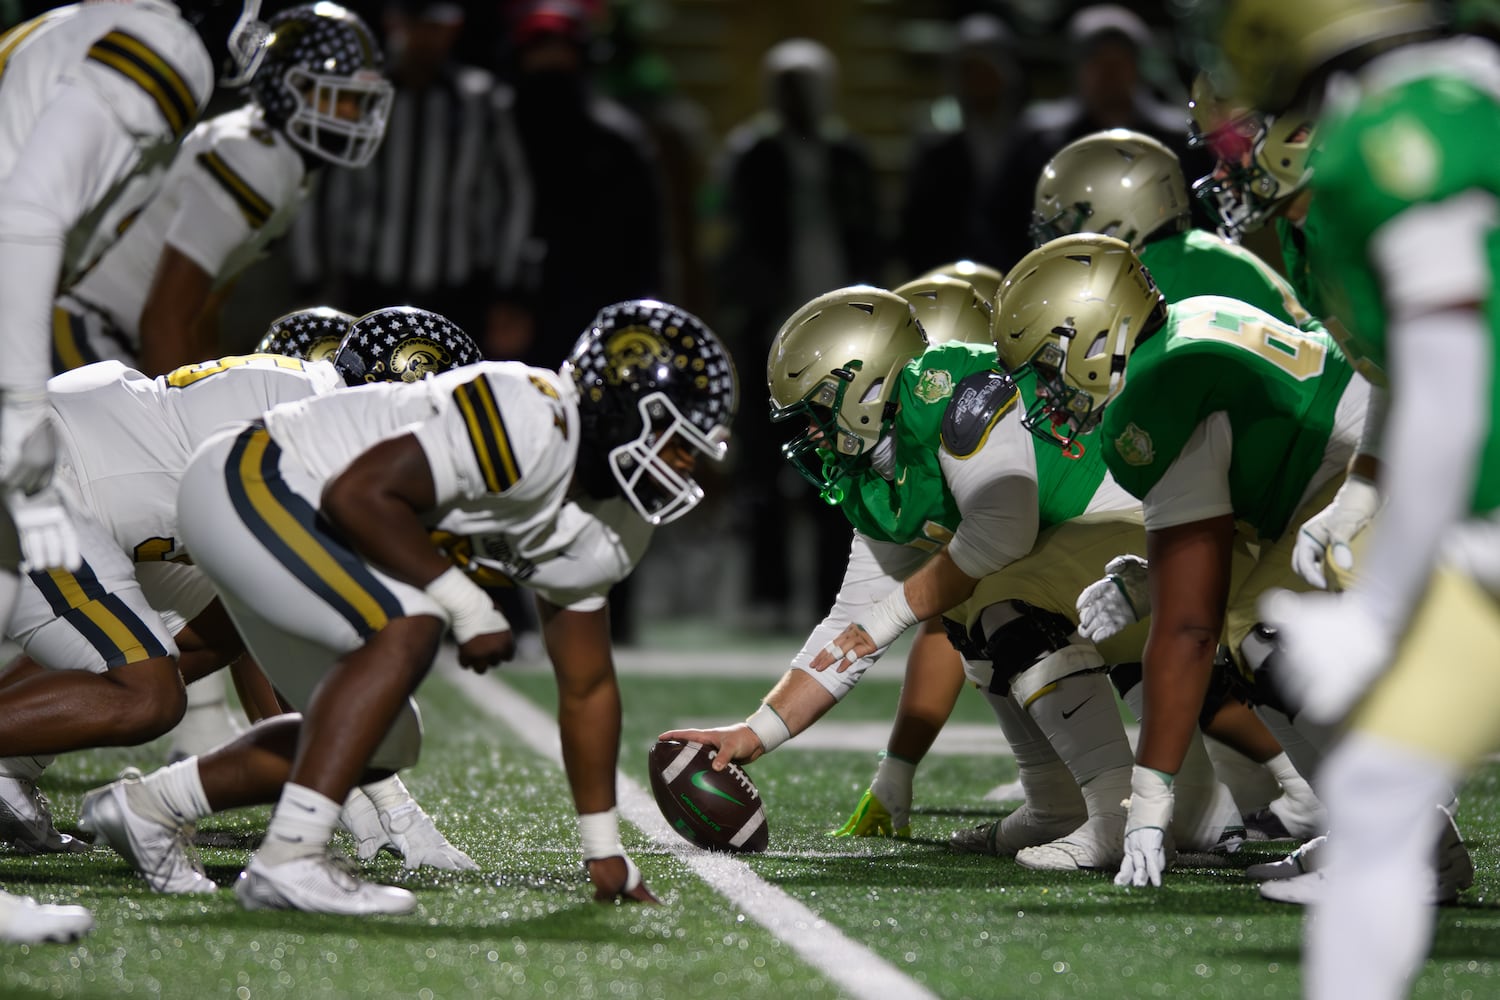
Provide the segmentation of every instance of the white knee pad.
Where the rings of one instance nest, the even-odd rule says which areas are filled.
[[[397,771],[414,766],[419,759],[422,740],[422,724],[419,710],[415,702],[408,698],[405,705],[392,724],[385,737],[372,754],[368,765],[371,769]]]
[[[1101,669],[1105,666],[1103,659],[1093,644],[1075,635],[1067,646],[1054,652],[1016,676],[1011,683],[1011,691],[1018,704],[1024,707],[1028,705],[1051,685],[1069,676]]]

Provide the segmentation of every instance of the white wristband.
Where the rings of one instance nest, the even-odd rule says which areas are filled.
[[[479,635],[510,631],[510,623],[494,606],[489,595],[465,576],[458,567],[451,567],[425,587],[425,591],[449,616],[451,632],[460,645]]]
[[[863,615],[866,620],[858,625],[868,633],[878,649],[887,647],[908,629],[918,623],[918,619],[911,608],[905,594],[903,584],[881,600],[870,606]]]
[[[759,739],[763,746],[764,752],[769,753],[792,737],[788,726],[776,711],[768,704],[764,703],[746,720],[746,724]]]
[[[584,861],[626,855],[620,839],[617,807],[603,812],[579,815],[578,820]]]

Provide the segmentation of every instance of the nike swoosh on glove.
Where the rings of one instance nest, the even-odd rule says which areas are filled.
[[[1105,567],[1106,577],[1089,586],[1079,595],[1076,606],[1080,617],[1080,635],[1092,641],[1106,639],[1151,614],[1147,561],[1133,554],[1114,557]]]
[[[1382,505],[1382,497],[1374,484],[1364,478],[1350,475],[1344,482],[1329,505],[1302,525],[1297,536],[1292,555],[1292,567],[1297,574],[1316,588],[1329,589],[1328,574],[1325,563],[1330,551],[1347,552],[1354,537],[1370,523]],[[1340,567],[1346,577],[1352,571],[1352,566]]]
[[[1161,886],[1166,865],[1165,831],[1170,828],[1174,802],[1174,793],[1166,778],[1153,769],[1136,765],[1132,772],[1132,791],[1127,815],[1123,859],[1114,884],[1122,886]]]
[[[1299,714],[1320,725],[1341,722],[1390,664],[1397,638],[1390,626],[1368,611],[1356,591],[1340,594],[1299,594],[1277,589],[1262,596],[1258,605],[1262,620],[1276,629],[1278,651],[1277,670],[1274,680]]]

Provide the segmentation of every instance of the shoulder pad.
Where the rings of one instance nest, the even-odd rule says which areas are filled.
[[[957,458],[968,458],[983,445],[991,429],[1016,403],[1018,391],[1010,375],[997,370],[989,370],[973,374],[961,380],[955,388],[941,426],[942,445]]]

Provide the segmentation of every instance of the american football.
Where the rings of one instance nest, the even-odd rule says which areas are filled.
[[[704,744],[663,739],[653,745],[648,756],[648,768],[652,789],[660,809],[675,831],[686,839],[706,849],[736,852],[762,852],[768,844],[768,828],[764,807],[756,787],[743,769],[733,764],[718,772],[710,766],[717,752]]]

